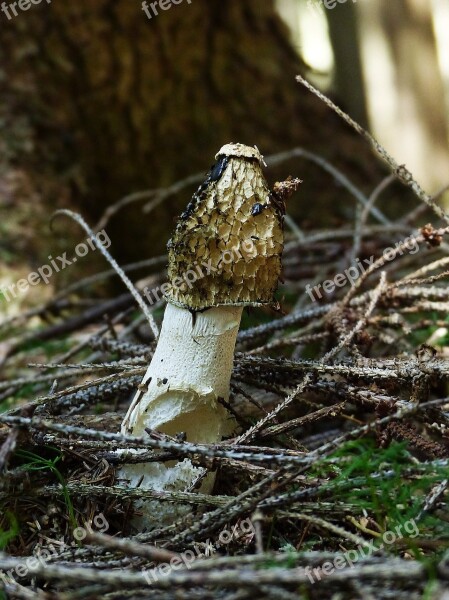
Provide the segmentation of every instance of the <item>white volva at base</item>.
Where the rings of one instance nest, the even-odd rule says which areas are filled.
[[[137,392],[122,424],[121,433],[142,436],[147,427],[174,436],[180,432],[186,432],[188,442],[215,443],[233,431],[236,423],[223,406],[218,402],[219,398],[228,400],[235,344],[243,308],[236,306],[215,307],[194,315],[186,309],[167,304],[160,335],[155,353],[142,383],[148,390]],[[128,480],[130,487],[134,487],[141,481],[138,489],[150,489],[158,491],[186,491],[205,470],[194,466],[188,458],[180,462],[124,464],[117,474],[118,478]],[[143,516],[133,521],[136,526],[149,528],[166,524],[187,509],[166,502],[148,501],[138,501],[135,505]],[[214,483],[214,474],[210,473],[202,482],[201,491],[207,493],[211,491]]]

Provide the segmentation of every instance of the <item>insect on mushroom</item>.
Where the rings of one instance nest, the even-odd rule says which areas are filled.
[[[228,401],[236,338],[244,306],[273,305],[281,269],[281,255],[283,248],[283,213],[272,197],[262,172],[263,158],[257,148],[233,143],[223,146],[216,156],[217,161],[181,216],[169,244],[168,283],[162,288],[167,302],[160,335],[152,361],[123,421],[121,429],[123,434],[144,435],[148,428],[173,437],[183,431],[188,442],[215,443],[234,430],[235,422],[220,400]],[[201,491],[208,493],[212,489],[215,475],[186,459],[166,464],[155,462],[122,465],[118,477],[127,480],[130,486],[145,489],[180,491],[190,489],[197,480],[202,478]],[[136,506],[142,515],[133,523],[149,528],[171,520],[186,508],[156,501],[137,501]],[[263,211],[254,214],[253,206],[263,202]]]
[[[259,203],[254,204],[251,210],[251,215],[253,216],[257,216],[260,214],[261,214],[265,207],[265,205],[258,202]]]

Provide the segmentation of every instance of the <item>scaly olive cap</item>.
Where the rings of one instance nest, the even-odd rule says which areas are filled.
[[[218,305],[250,305],[275,304],[274,296],[281,271],[281,255],[283,248],[283,203],[271,193],[262,172],[263,158],[257,148],[233,143],[223,146],[216,156],[217,161],[179,219],[173,237],[168,243],[169,265],[169,290],[164,293],[168,301],[174,304],[194,310],[201,310]]]

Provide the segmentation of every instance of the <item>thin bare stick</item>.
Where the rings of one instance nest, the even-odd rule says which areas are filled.
[[[299,74],[295,79],[319,98],[337,114],[360,135],[367,140],[401,182],[410,188],[415,193],[418,198],[426,204],[443,220],[449,224],[449,217],[441,207],[433,201],[432,196],[425,192],[405,165],[399,165],[396,161],[376,139],[341,109],[331,100],[301,76]]]
[[[365,225],[369,214],[376,201],[384,189],[385,189],[396,179],[395,175],[391,174],[386,177],[378,184],[369,197],[368,202],[363,209],[357,222],[354,234],[354,241],[353,250],[351,256],[351,262],[355,262],[356,259],[360,251],[361,243],[363,232],[363,228]]]
[[[133,284],[112,256],[107,251],[102,244],[98,243],[94,232],[84,220],[81,215],[67,209],[59,209],[52,215],[51,223],[57,215],[64,215],[69,217],[78,223],[86,232],[90,237],[97,248],[111,265],[115,270],[132,295],[135,300],[142,310],[151,328],[155,338],[157,339],[159,335],[159,330],[154,318],[147,305],[143,300],[141,296]]]
[[[266,160],[268,166],[274,166],[292,158],[297,157],[303,158],[316,164],[331,175],[345,188],[365,207],[368,203],[368,199],[345,175],[322,157],[312,152],[301,147],[296,148],[267,157]],[[380,223],[387,225],[392,222],[384,216],[381,211],[375,207],[371,207],[370,212]]]

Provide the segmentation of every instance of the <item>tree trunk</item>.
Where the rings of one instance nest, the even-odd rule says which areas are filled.
[[[336,10],[325,10],[329,28],[329,32],[333,50],[335,63],[335,86],[338,96],[344,99],[344,107],[353,118],[364,127],[368,127],[368,120],[365,93],[358,35],[356,6],[351,2],[347,2],[338,6]]]
[[[423,0],[379,0],[375,2],[361,2],[357,5],[361,27],[361,36],[365,68],[369,75],[367,81],[371,121],[379,133],[380,140],[397,159],[401,163],[406,163],[408,167],[430,192],[434,192],[447,183],[447,165],[449,160],[447,118],[444,100],[444,86],[438,64],[437,48],[432,18],[432,2]]]
[[[216,151],[227,141],[258,146],[265,155],[299,145],[322,154],[356,180],[372,187],[381,173],[366,144],[317,99],[294,81],[294,76],[305,70],[289,41],[287,30],[277,15],[272,0],[201,0],[185,1],[149,19],[141,9],[140,3],[127,0],[78,0],[74,2],[44,2],[2,24],[0,93],[6,102],[3,117],[3,187],[8,177],[19,177],[41,198],[43,219],[53,207],[75,203],[93,224],[108,206],[134,191],[167,185],[194,172],[208,168]],[[185,191],[145,216],[140,203],[113,218],[107,228],[112,240],[111,252],[122,261],[130,261],[163,251],[176,214],[185,206],[192,191]],[[306,181],[291,213],[323,223],[330,205],[335,214],[353,207],[353,200],[336,188],[331,178],[306,163],[297,161],[267,173],[272,179],[288,171]],[[11,193],[16,210],[23,193],[14,187]],[[342,205],[335,209],[336,193]]]

